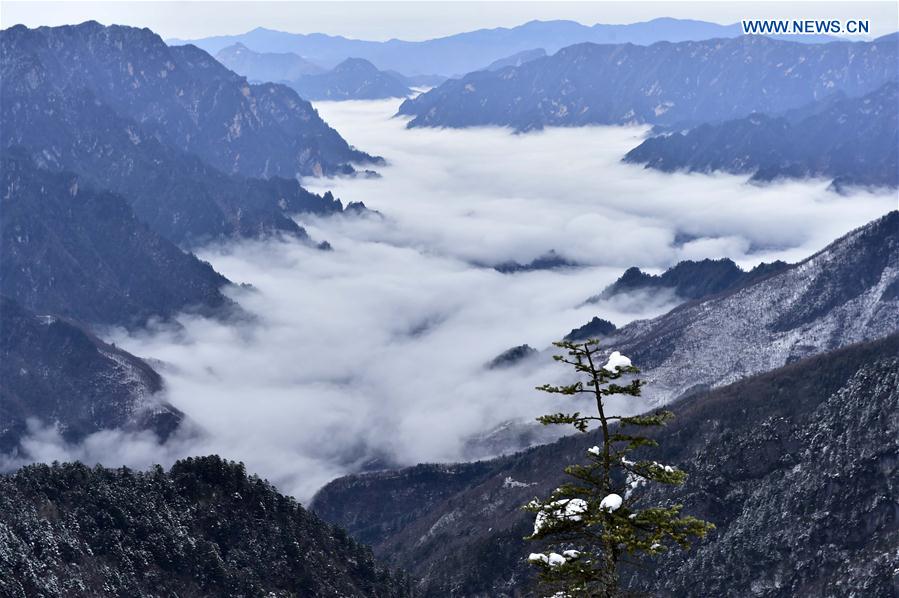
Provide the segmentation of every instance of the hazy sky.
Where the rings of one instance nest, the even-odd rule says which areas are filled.
[[[148,27],[164,37],[192,38],[245,32],[258,26],[299,33],[319,32],[363,39],[384,40],[392,38],[420,40],[481,28],[516,25],[532,20],[570,19],[585,23],[628,23],[665,16],[731,23],[747,18],[866,18],[871,20],[872,33],[878,35],[895,31],[897,27],[897,2],[671,2],[336,2],[80,2],[2,1],[0,5],[0,24],[5,27],[20,23],[30,26],[70,24],[93,19],[105,24],[121,24]]]

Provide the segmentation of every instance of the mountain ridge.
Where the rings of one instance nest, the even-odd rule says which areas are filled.
[[[223,172],[255,177],[312,175],[339,171],[346,162],[369,162],[376,159],[353,149],[319,117],[313,108],[284,86],[272,84],[254,85],[224,67],[202,50],[193,46],[168,47],[153,31],[115,25],[106,27],[93,20],[79,25],[31,29],[18,25],[2,31],[5,54],[12,56],[26,52],[41,63],[57,88],[87,88],[119,114],[137,121],[147,132],[168,144],[196,155]],[[73,71],[71,67],[76,64],[82,68]],[[15,68],[8,57],[4,62]]]
[[[829,98],[780,117],[758,114],[714,125],[704,125],[686,132],[649,138],[625,155],[624,161],[667,172],[682,170],[692,172],[724,171],[737,174],[752,174],[751,181],[766,182],[785,177],[825,177],[833,179],[833,185],[839,189],[849,185],[899,187],[899,130],[896,107],[899,102],[899,87],[894,79],[865,96],[854,98]]]
[[[582,43],[565,47],[554,54],[497,72],[479,71],[445,83],[402,104],[397,114],[412,117],[407,127],[463,127],[487,125],[506,126],[522,133],[551,126],[702,123],[742,117],[754,112],[783,112],[841,90],[850,95],[867,94],[896,76],[897,44],[892,42],[838,42],[810,45],[753,36],[736,38],[674,43],[660,42],[647,46]]]
[[[683,41],[742,36],[739,23],[725,25],[690,19],[658,18],[630,24],[602,24],[586,25],[570,20],[531,21],[512,27],[499,27],[474,30],[421,41],[392,40],[376,41],[353,39],[338,35],[292,33],[259,27],[242,34],[188,40],[174,38],[165,40],[172,45],[192,43],[214,54],[227,45],[240,42],[258,52],[294,52],[325,67],[330,67],[351,56],[366,58],[383,70],[396,70],[407,76],[426,74],[450,76],[474,71],[493,61],[502,59],[516,53],[541,47],[551,54],[568,45],[585,41],[597,43],[624,43],[647,44],[659,41]],[[823,36],[788,36],[793,40],[805,43],[819,43],[833,40]]]
[[[293,176],[285,178],[263,171],[264,179],[222,172],[188,150],[187,144],[171,140],[172,135],[190,137],[192,128],[201,127],[185,111],[171,85],[142,92],[150,99],[131,98],[142,110],[153,112],[152,118],[143,118],[137,108],[128,108],[130,92],[123,90],[115,105],[104,102],[95,91],[79,82],[73,88],[61,86],[54,73],[63,67],[54,47],[34,31],[21,27],[0,32],[4,84],[0,92],[3,123],[0,138],[4,147],[24,147],[38,165],[46,169],[74,171],[94,185],[124,195],[138,216],[160,234],[180,245],[192,246],[227,237],[248,237],[280,233],[305,238],[305,232],[289,216],[290,212],[332,213],[343,207],[330,193],[320,196],[307,192]],[[130,61],[106,40],[90,52],[102,54],[117,66],[100,69],[120,87],[131,78],[127,71],[145,73],[131,83],[140,87],[153,63],[164,65],[157,78],[171,83],[168,73],[174,62],[161,60],[172,56],[150,31],[135,35],[133,28],[112,31],[117,36],[137,35],[139,40],[149,39],[162,57],[148,58],[138,49]],[[186,52],[201,58],[191,69],[211,68],[217,74],[205,80],[183,75],[189,84],[214,95],[222,85],[243,98],[244,81],[198,50]],[[66,29],[64,35],[81,39],[82,45],[108,31],[97,24]],[[160,129],[169,127],[169,112],[180,123],[162,140]],[[88,69],[80,61],[69,69],[75,73]],[[281,90],[281,95],[302,102],[292,91]],[[77,48],[61,56],[73,62]],[[240,130],[239,114],[232,113],[235,125]],[[230,112],[222,98],[223,112]]]
[[[405,598],[411,595],[405,577],[374,562],[370,551],[320,519],[258,477],[247,475],[244,465],[209,456],[178,460],[167,472],[158,465],[146,472],[85,466],[79,463],[27,466],[12,474],[0,475],[0,535],[5,549],[0,554],[0,594],[17,597],[68,594],[151,596],[293,596]]]
[[[231,283],[209,265],[160,236],[139,220],[123,198],[107,191],[97,190],[72,172],[53,173],[36,167],[25,153],[4,151],[0,154],[1,178],[5,192],[0,201],[3,217],[0,223],[0,248],[3,258],[0,268],[0,292],[33,310],[77,320],[86,324],[140,326],[153,317],[166,318],[188,309],[209,315],[225,313],[235,306],[221,291]]]
[[[641,364],[644,374],[652,383],[645,396],[663,404],[698,385],[717,386],[730,383],[748,375],[770,370],[795,360],[850,344],[882,337],[899,329],[899,211],[892,212],[839,238],[820,251],[778,273],[707,298],[685,303],[654,319],[636,321],[619,329],[605,341]],[[682,364],[691,364],[689,373]]]
[[[627,587],[661,596],[749,594],[782,597],[813,594],[837,587],[873,596],[888,595],[896,559],[896,519],[889,514],[889,497],[899,473],[890,452],[898,451],[899,423],[895,415],[899,399],[899,336],[895,335],[822,354],[709,391],[700,392],[671,404],[676,418],[656,435],[661,445],[649,457],[676,464],[688,473],[686,485],[673,491],[653,493],[653,500],[673,500],[685,504],[685,512],[714,522],[719,529],[687,553],[673,551],[637,569],[623,569],[621,578]],[[544,496],[565,480],[564,466],[583,461],[586,449],[597,442],[592,434],[578,434],[513,455],[471,464],[420,465],[396,471],[351,475],[334,481],[318,492],[311,506],[324,519],[346,527],[351,534],[372,544],[376,555],[388,562],[415,563],[410,570],[423,596],[534,597],[534,571],[525,558],[540,546],[522,539],[530,533],[534,518],[520,508],[535,496]],[[369,512],[361,504],[392,504],[384,513]],[[853,525],[864,525],[864,536],[844,534]]]

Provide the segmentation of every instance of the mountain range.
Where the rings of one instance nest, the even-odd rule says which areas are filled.
[[[215,59],[230,70],[245,77],[251,82],[277,82],[293,80],[305,75],[320,74],[327,70],[317,65],[292,52],[275,53],[271,52],[265,53],[255,52],[241,43],[236,43],[218,50],[215,54]]]
[[[629,24],[597,24],[590,26],[566,20],[532,21],[512,28],[502,27],[472,31],[424,41],[408,41],[393,39],[386,41],[368,41],[317,33],[307,34],[291,33],[262,28],[257,28],[243,34],[216,36],[199,39],[168,39],[170,45],[192,44],[214,55],[224,48],[239,43],[260,53],[294,53],[322,67],[331,68],[346,59],[354,57],[368,60],[383,70],[394,70],[407,75],[433,74],[450,76],[473,72],[496,60],[503,59],[519,52],[542,48],[551,54],[568,45],[584,42],[648,45],[660,41],[675,42],[737,37],[743,34],[739,24],[723,25],[702,21],[667,18],[658,18],[649,21]],[[809,35],[789,37],[799,42],[814,43],[829,41],[833,38]]]
[[[849,96],[861,96],[896,78],[898,34],[893,34],[871,42],[838,42],[823,44],[802,44],[755,36],[674,43],[662,42],[647,46],[627,44],[605,45],[585,43],[568,46],[549,56],[499,71],[478,71],[447,82],[402,104],[398,114],[412,116],[408,127],[463,127],[498,124],[523,132],[549,126],[702,123],[745,117],[754,112],[778,113],[797,108],[841,91]]]
[[[243,465],[211,456],[177,461],[168,472],[158,466],[146,472],[85,466],[79,463],[27,466],[0,479],[0,595],[13,597],[42,596],[294,596],[400,598],[411,596],[405,576],[375,564],[369,551],[257,477],[248,476]]]
[[[655,596],[749,596],[784,597],[820,595],[891,596],[898,559],[899,525],[894,515],[899,470],[895,459],[899,446],[899,335],[815,356],[716,390],[700,392],[669,405],[676,418],[653,437],[661,446],[647,450],[645,457],[677,465],[689,475],[682,488],[652,493],[649,500],[684,503],[685,512],[713,522],[718,528],[690,552],[673,551],[621,571],[626,587]],[[541,546],[523,539],[533,529],[533,517],[521,507],[535,497],[545,497],[563,481],[565,465],[586,462],[586,449],[596,443],[595,432],[575,435],[507,457],[465,464],[420,465],[402,470],[351,475],[331,482],[317,494],[310,508],[326,520],[345,527],[353,537],[373,546],[375,555],[388,563],[407,565],[421,596],[490,597],[502,598],[539,596],[534,587],[534,569],[525,558]]]
[[[677,132],[650,138],[626,154],[625,161],[668,172],[679,170],[698,172],[724,171],[741,174],[752,174],[752,181],[767,181],[784,177],[827,177],[839,188],[849,185],[899,186],[899,127],[896,108],[899,103],[899,88],[895,79],[863,97],[847,97],[841,93],[778,117],[756,114],[718,124],[706,124],[683,133]]]
[[[737,27],[661,18],[644,24],[586,26],[562,20],[471,32],[423,42],[373,42],[263,30],[169,46],[151,30],[98,24],[4,29],[0,35],[0,461],[4,468],[45,454],[29,450],[44,436],[74,444],[99,431],[145,432],[167,441],[187,417],[166,400],[164,381],[148,362],[98,338],[109,327],[135,328],[186,312],[225,320],[242,312],[228,297],[230,281],[189,251],[207,243],[285,237],[316,246],[294,216],[368,212],[365,206],[304,189],[304,178],[368,175],[385,160],[352,147],[322,119],[310,101],[410,96],[410,87],[469,72],[401,104],[411,127],[508,126],[522,133],[550,126],[654,124],[652,135],[623,159],[664,171],[729,171],[763,182],[786,176],[829,177],[837,189],[855,185],[897,185],[897,34],[871,42],[798,43],[739,34]],[[718,528],[689,553],[672,552],[621,567],[621,580],[633,592],[662,596],[891,596],[899,567],[899,210],[846,234],[802,262],[763,264],[747,272],[728,259],[682,262],[655,276],[634,267],[578,308],[598,314],[563,337],[570,341],[600,336],[605,355],[613,349],[631,357],[646,385],[639,407],[666,405],[677,416],[639,456],[675,463],[690,475],[684,487],[638,490],[652,503],[680,503]],[[214,456],[190,458],[142,472],[76,463],[28,466],[0,476],[0,596],[217,596],[536,597],[527,554],[542,548],[524,541],[534,522],[521,506],[563,483],[565,466],[584,460],[595,432],[557,439],[554,430],[515,420],[465,441],[459,459],[489,457],[472,463],[432,464],[345,476],[322,488],[308,510],[238,464]],[[617,327],[599,314],[603,300],[655,293],[681,302],[667,314]],[[521,343],[482,364],[485,376],[515,376],[547,358],[549,353]],[[506,274],[580,266],[552,250],[528,263],[506,262],[488,266]],[[368,469],[392,462],[387,454]]]
[[[341,210],[341,204],[328,194],[322,197],[305,191],[296,180],[300,175],[352,174],[349,161],[374,163],[380,160],[353,149],[321,120],[313,108],[287,87],[271,84],[254,87],[195,47],[169,48],[152,31],[89,23],[76,26],[33,29],[17,26],[0,32],[4,84],[0,92],[4,127],[0,131],[2,147],[23,147],[42,168],[72,171],[97,186],[124,195],[139,218],[162,235],[179,244],[193,245],[224,237],[253,236],[268,233],[305,234],[287,213],[306,211],[325,213]]]
[[[297,180],[301,174],[353,173],[346,160],[378,161],[349,147],[294,91],[282,86],[253,87],[197,48],[170,49],[151,30],[88,24],[31,30],[20,25],[0,32],[0,121],[0,155],[4,193],[0,197],[0,295],[4,296],[3,365],[0,410],[3,414],[3,450],[16,446],[31,419],[59,427],[69,439],[107,428],[150,429],[164,436],[176,427],[181,415],[154,396],[161,387],[159,376],[147,364],[94,338],[89,329],[113,325],[131,328],[188,311],[223,317],[239,311],[222,292],[230,282],[183,248],[214,240],[282,234],[308,241],[306,233],[290,216],[297,212],[336,213],[344,208],[330,193],[319,195],[306,191]]]
[[[329,70],[317,66],[292,53],[257,53],[238,43],[222,49],[216,55],[216,59],[228,68],[252,81],[264,82],[269,81],[282,83],[290,87],[306,100],[328,100],[332,101],[378,99],[408,96],[411,92],[403,76],[381,71],[367,60],[358,58],[348,58]]]
[[[319,74],[307,74],[286,83],[302,97],[311,100],[365,100],[391,98],[405,98],[412,92],[403,81],[389,73],[379,70],[366,59],[348,58],[329,71]]]
[[[139,122],[143,132],[169,145],[194,154],[222,172],[257,177],[310,175],[342,171],[347,162],[373,162],[373,157],[353,149],[332,129],[323,122],[314,109],[286,87],[272,84],[254,85],[224,67],[200,49],[190,46],[169,47],[150,30],[116,26],[105,27],[95,22],[87,22],[82,25],[32,29],[18,26],[2,31],[3,79],[14,83],[16,93],[40,92],[43,96],[84,91],[123,117]]]

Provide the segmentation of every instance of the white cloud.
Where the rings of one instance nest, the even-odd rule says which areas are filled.
[[[758,187],[745,184],[745,177],[658,174],[618,163],[621,155],[638,142],[643,129],[603,128],[563,129],[516,136],[504,130],[404,130],[402,120],[390,118],[396,102],[350,102],[319,105],[322,115],[356,146],[386,156],[392,165],[381,170],[384,178],[317,181],[316,186],[331,187],[346,201],[363,201],[386,218],[301,218],[315,239],[329,239],[335,250],[327,253],[293,242],[251,242],[205,249],[200,255],[236,283],[252,283],[254,290],[232,289],[233,296],[255,319],[237,325],[182,316],[178,326],[155,326],[141,334],[110,333],[111,340],[137,355],[161,360],[169,399],[199,427],[162,448],[145,435],[101,433],[77,448],[64,444],[52,432],[36,431],[29,449],[35,459],[72,458],[139,465],[157,460],[166,463],[180,455],[216,453],[239,461],[304,500],[335,475],[383,464],[454,460],[468,453],[465,440],[515,418],[529,419],[560,407],[560,399],[534,391],[534,385],[557,380],[561,370],[545,355],[527,368],[488,371],[482,366],[506,348],[526,342],[539,349],[598,314],[620,324],[661,313],[670,306],[670,297],[642,297],[583,305],[631,265],[657,270],[683,259],[728,255],[746,266],[772,258],[800,259],[845,232],[895,207],[893,196],[864,194],[846,198],[826,192],[825,181]],[[528,261],[552,249],[590,266],[582,269],[503,275],[472,262]]]

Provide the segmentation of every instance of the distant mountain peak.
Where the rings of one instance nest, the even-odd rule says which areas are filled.
[[[332,72],[339,73],[348,72],[377,73],[378,71],[377,67],[366,59],[352,57],[344,60],[335,67]]]

